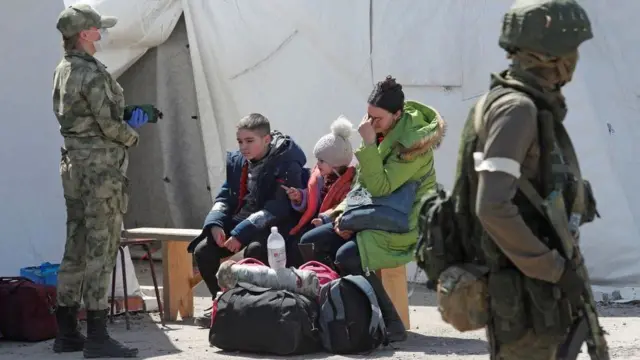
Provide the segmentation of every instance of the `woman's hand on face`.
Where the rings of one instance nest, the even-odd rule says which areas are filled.
[[[360,124],[358,128],[358,131],[363,140],[366,145],[371,145],[376,143],[376,133],[371,120],[368,115],[365,115]]]

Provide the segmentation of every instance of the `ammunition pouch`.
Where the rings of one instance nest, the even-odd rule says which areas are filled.
[[[524,287],[529,300],[529,316],[534,333],[538,334],[557,335],[564,335],[569,327],[572,323],[571,306],[568,300],[562,298],[560,289],[555,284],[532,278],[524,277]]]
[[[488,280],[488,286],[491,314],[493,322],[493,333],[497,341],[504,344],[514,342],[520,339],[530,330],[539,335],[564,335],[572,322],[571,306],[567,300],[562,298],[560,290],[554,284],[526,277],[519,270],[508,268],[490,274]]]
[[[451,266],[441,273],[438,281],[437,294],[438,309],[444,322],[450,324],[457,330],[461,332],[477,330],[483,328],[488,324],[489,314],[487,284],[487,277],[488,269],[467,263],[458,265]]]
[[[510,343],[518,340],[524,336],[528,330],[527,315],[525,308],[523,283],[521,273],[514,269],[506,269],[490,274],[488,280],[488,288],[490,299],[490,306],[493,323],[493,332],[496,340],[502,343]]]

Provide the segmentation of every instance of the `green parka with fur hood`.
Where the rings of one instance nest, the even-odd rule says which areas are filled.
[[[386,196],[390,194],[408,181],[417,181],[432,170],[432,173],[418,188],[410,216],[410,231],[406,233],[393,233],[377,230],[364,230],[356,234],[363,270],[373,271],[384,268],[391,268],[406,264],[413,260],[413,254],[418,235],[417,223],[420,199],[430,191],[436,190],[436,178],[433,151],[441,142],[444,136],[446,124],[437,111],[433,108],[414,101],[406,101],[403,110],[403,114],[379,145],[362,145],[354,152],[358,162],[358,173],[354,180],[369,191],[372,197]],[[344,210],[347,202],[343,201],[336,209],[333,218]]]

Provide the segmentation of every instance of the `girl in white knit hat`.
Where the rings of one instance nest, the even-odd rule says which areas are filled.
[[[353,130],[353,124],[342,115],[330,125],[331,132],[321,137],[316,144],[313,151],[318,162],[312,171],[311,176],[306,189],[285,188],[294,209],[302,213],[299,223],[290,231],[290,235],[299,237],[306,231],[314,227],[333,220],[326,215],[345,198],[350,189],[355,172],[355,168],[350,165],[353,158],[353,151],[349,139]]]

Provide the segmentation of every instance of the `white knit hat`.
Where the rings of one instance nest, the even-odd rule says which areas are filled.
[[[351,163],[353,156],[353,151],[349,139],[353,130],[353,124],[345,117],[341,115],[330,125],[331,133],[320,138],[316,144],[313,151],[316,158],[325,162],[333,167],[347,166]]]

